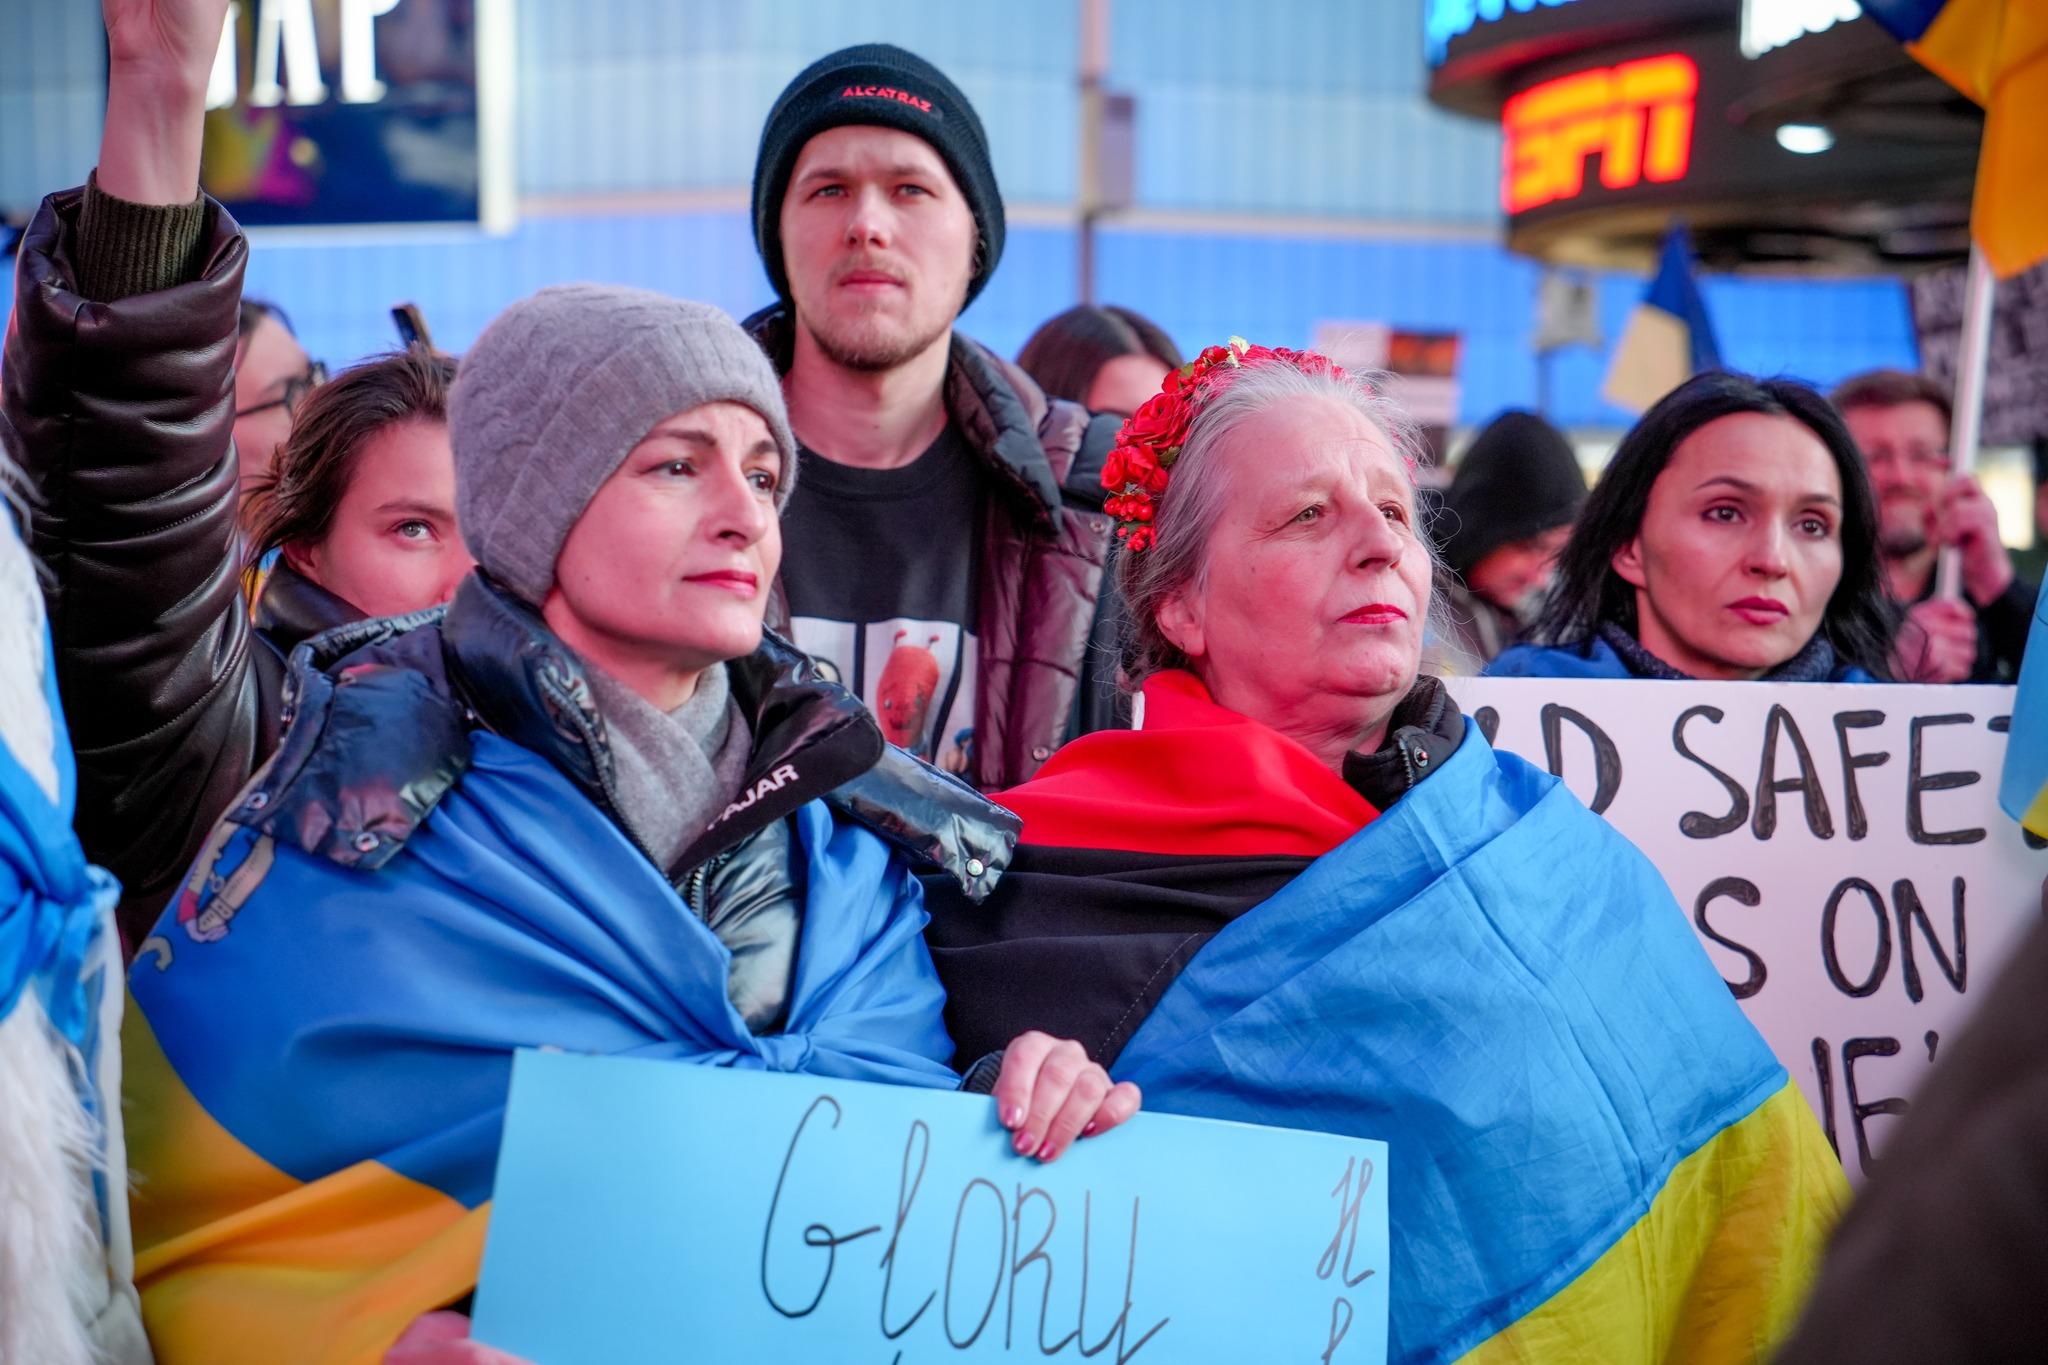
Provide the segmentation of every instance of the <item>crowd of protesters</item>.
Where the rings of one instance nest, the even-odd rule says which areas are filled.
[[[767,115],[753,177],[752,226],[775,301],[749,319],[621,286],[559,285],[509,305],[459,359],[418,342],[326,376],[276,306],[243,296],[248,240],[197,184],[205,83],[227,0],[105,0],[111,73],[100,163],[84,186],[50,195],[22,241],[4,360],[0,631],[0,1361],[506,1361],[467,1335],[513,1051],[540,1046],[988,1092],[1020,1155],[1047,1161],[1146,1108],[1394,1140],[1392,1358],[1648,1359],[1900,1359],[1936,1340],[2001,1350],[2000,1286],[2024,1293],[2024,1256],[1925,1309],[1868,1287],[1934,1212],[1883,1180],[1849,1218],[1837,1264],[1819,1261],[1849,1191],[1813,1114],[1729,994],[1655,869],[1602,820],[1467,724],[1439,675],[1832,682],[2013,680],[2035,607],[1980,487],[1948,472],[1948,395],[1920,376],[1879,371],[1835,389],[1712,371],[1673,390],[1629,431],[1590,491],[1570,440],[1529,412],[1491,421],[1433,490],[1414,426],[1376,384],[1318,355],[1232,341],[1193,356],[1132,310],[1084,305],[1052,317],[1011,363],[954,326],[1001,263],[1006,215],[980,120],[944,72],[891,45],[844,48],[798,73]],[[1943,1079],[1957,1096],[1899,1142],[1946,1141],[1973,1099],[1968,1039]],[[2040,1161],[2014,1149],[1998,1188],[2048,1200]],[[1936,591],[1943,551],[1960,555],[1961,599]]]

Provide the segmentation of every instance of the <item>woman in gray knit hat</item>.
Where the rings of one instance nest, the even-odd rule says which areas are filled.
[[[426,1360],[467,1325],[445,1312],[473,1290],[512,1052],[519,1047],[702,1060],[915,1085],[956,1086],[913,864],[940,868],[976,899],[991,887],[1015,840],[1013,817],[885,743],[859,702],[761,625],[782,553],[777,513],[796,463],[776,376],[760,349],[717,309],[629,289],[581,285],[544,290],[496,318],[462,362],[450,402],[459,513],[479,566],[443,613],[365,622],[322,636],[296,658],[293,720],[276,760],[225,818],[130,982],[149,1050],[134,1074],[175,1078],[197,1107],[134,1093],[138,1112],[203,1114],[297,1181],[283,1193],[187,1156],[197,1138],[169,1118],[132,1142],[144,1310],[162,1361],[209,1358],[210,1324],[231,1321],[248,1358],[287,1359],[311,1339],[404,1346],[404,1360]],[[1051,1160],[1084,1128],[1113,1128],[1139,1104],[1072,1044],[1028,1034],[995,1060],[1002,1117],[1021,1152]],[[359,1264],[337,1273],[334,1236],[250,1241],[233,1228],[292,1226],[298,1208],[349,1209],[364,1170],[386,1168],[435,1193],[446,1211],[410,1223],[403,1248],[366,1207]],[[287,1324],[292,1341],[249,1341],[264,1323]],[[318,1275],[292,1259],[322,1247]]]

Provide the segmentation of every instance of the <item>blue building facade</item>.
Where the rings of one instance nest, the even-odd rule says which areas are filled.
[[[421,305],[440,344],[459,351],[505,303],[547,283],[582,278],[624,282],[709,300],[741,315],[770,299],[752,242],[746,193],[762,120],[783,83],[812,58],[849,42],[897,41],[942,65],[978,105],[1013,219],[1004,261],[963,327],[1006,354],[1076,297],[1079,0],[989,4],[936,0],[517,0],[517,175],[524,212],[514,232],[359,230],[258,236],[248,288],[284,303],[314,354],[339,364],[395,342],[385,309],[404,299]],[[1419,0],[1281,0],[1255,7],[1228,0],[1111,0],[1110,86],[1136,96],[1134,212],[1098,231],[1097,296],[1153,315],[1190,350],[1235,333],[1271,344],[1307,345],[1319,320],[1360,320],[1462,334],[1462,420],[1538,402],[1538,363],[1531,350],[1538,269],[1499,245],[1499,138],[1492,128],[1436,110],[1424,101],[1423,7]],[[11,0],[0,8],[0,208],[23,213],[44,191],[80,182],[95,159],[105,76],[97,7],[77,0]],[[1905,295],[1898,281],[1725,278],[1704,285],[1728,363],[1830,383],[1857,369],[1916,360]],[[1551,416],[1567,425],[1604,429],[1628,420],[1596,395],[1607,355],[1581,347],[1553,362]],[[1597,279],[1602,326],[1611,344],[1644,281],[1617,274]]]

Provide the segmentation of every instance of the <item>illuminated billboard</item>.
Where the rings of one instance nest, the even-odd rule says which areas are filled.
[[[1504,162],[1502,197],[1504,211],[1514,214],[1580,195],[1589,158],[1598,157],[1600,183],[1610,189],[1628,189],[1645,180],[1665,184],[1683,179],[1690,166],[1699,71],[1691,59],[1681,54],[1665,54],[1608,67],[1599,67],[1546,81],[1511,98],[1503,110]]]
[[[1502,135],[1501,201],[1511,247],[1532,256],[1577,265],[1647,267],[1671,222],[1685,220],[1709,268],[1780,265],[1854,272],[1943,261],[1962,250],[1981,115],[1914,62],[1850,0],[1577,0],[1563,5],[1448,0],[1424,10],[1444,46],[1430,67],[1429,96],[1442,107],[1497,123]]]
[[[509,227],[511,215],[511,0],[238,0],[230,5],[209,83],[201,182],[247,226],[286,226],[434,223]]]

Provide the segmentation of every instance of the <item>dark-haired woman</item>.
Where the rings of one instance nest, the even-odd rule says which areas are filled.
[[[251,565],[274,561],[251,597],[258,633],[282,661],[306,630],[369,616],[401,615],[446,602],[473,564],[457,528],[446,407],[456,363],[450,357],[415,347],[354,366],[313,392],[301,409],[294,432],[267,475],[256,481],[244,508]]]
[[[1041,324],[1018,355],[1018,363],[1049,396],[1077,402],[1092,412],[1107,412],[1126,417],[1156,392],[1168,372],[1182,365],[1181,353],[1163,329],[1142,315],[1122,307],[1079,305]]]
[[[1876,509],[1860,456],[1840,417],[1821,395],[1799,382],[1715,372],[1697,376],[1659,401],[1626,436],[1596,486],[1559,561],[1556,586],[1529,642],[1504,651],[1485,672],[1501,676],[1864,682],[1883,675],[1893,621],[1878,562]]]

